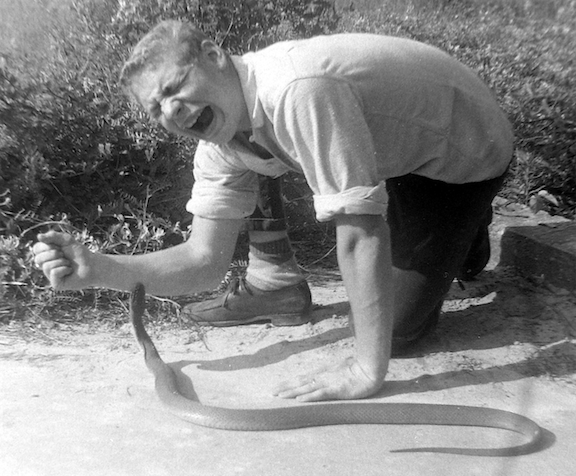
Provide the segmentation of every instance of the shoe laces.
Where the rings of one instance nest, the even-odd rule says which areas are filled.
[[[251,293],[247,286],[246,278],[244,276],[240,277],[234,277],[230,282],[226,289],[224,297],[224,301],[223,305],[226,305],[228,298],[232,295],[238,295],[244,293],[252,294]]]

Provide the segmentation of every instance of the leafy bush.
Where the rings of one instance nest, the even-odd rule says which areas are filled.
[[[0,251],[7,264],[1,268],[0,281],[39,284],[40,273],[25,273],[31,259],[22,257],[21,248],[28,247],[36,232],[48,226],[59,226],[72,231],[83,241],[90,241],[95,248],[107,252],[130,253],[151,251],[185,240],[190,219],[184,208],[192,185],[192,161],[195,145],[192,141],[173,136],[151,124],[141,111],[128,103],[116,86],[118,72],[131,46],[158,21],[169,18],[187,19],[197,24],[234,54],[261,47],[283,38],[300,37],[329,32],[339,20],[331,2],[320,0],[240,1],[184,0],[69,0],[67,11],[59,10],[63,21],[46,24],[44,31],[39,21],[36,25],[38,40],[31,52],[15,48],[1,51],[0,78],[0,236],[18,236],[17,246],[4,247]],[[53,11],[57,3],[49,0],[35,0],[36,13]],[[39,51],[43,39],[49,46]]]

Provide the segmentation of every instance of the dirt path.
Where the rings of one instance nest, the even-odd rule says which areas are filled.
[[[536,454],[515,458],[490,458],[391,452],[396,449],[424,446],[506,446],[520,440],[509,432],[463,428],[345,426],[262,433],[230,432],[194,427],[167,414],[156,400],[152,380],[127,326],[112,330],[87,325],[57,326],[46,332],[44,340],[25,341],[11,326],[0,330],[0,475],[294,475],[564,475],[573,475],[576,417],[576,295],[518,277],[509,270],[496,268],[498,247],[487,271],[463,290],[455,284],[445,305],[438,331],[406,357],[392,360],[387,385],[374,400],[483,405],[527,414],[546,429],[546,449]],[[195,392],[203,403],[234,407],[267,407],[288,404],[269,395],[274,385],[288,375],[302,373],[325,362],[340,360],[352,352],[353,342],[348,329],[346,295],[337,275],[318,270],[310,279],[316,304],[315,323],[294,328],[275,328],[265,325],[208,330],[203,341],[194,340],[190,330],[151,331],[166,361],[182,373],[187,393]],[[496,246],[506,224],[535,223],[549,218],[503,207],[497,216],[491,235]]]

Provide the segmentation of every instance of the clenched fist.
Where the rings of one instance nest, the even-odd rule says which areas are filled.
[[[38,235],[38,242],[34,244],[33,248],[35,264],[40,268],[49,280],[52,287],[58,290],[68,290],[81,289],[93,285],[95,280],[94,271],[94,258],[95,254],[79,243],[69,234],[52,231]]]

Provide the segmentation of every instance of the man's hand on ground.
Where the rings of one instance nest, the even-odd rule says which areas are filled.
[[[284,399],[292,398],[304,402],[327,400],[343,400],[364,398],[374,394],[381,388],[383,382],[370,379],[355,358],[350,357],[337,366],[322,369],[310,374],[298,377],[292,380],[281,383],[274,391],[274,395]]]

